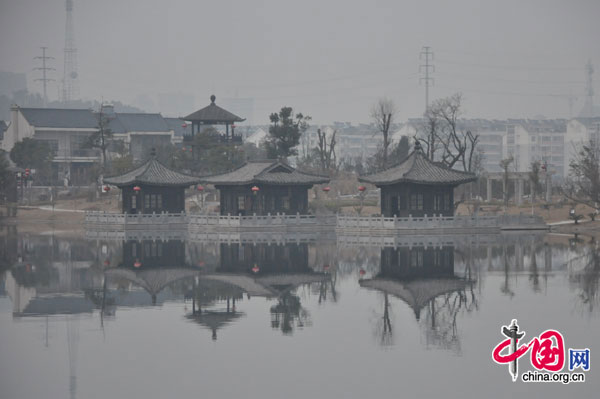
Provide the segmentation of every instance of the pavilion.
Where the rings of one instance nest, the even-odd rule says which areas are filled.
[[[204,177],[202,181],[214,185],[220,192],[220,214],[225,215],[263,215],[280,213],[287,214],[308,214],[308,190],[315,184],[320,184],[330,182],[328,177],[301,172],[293,168],[282,161],[274,160],[247,161],[248,162],[233,171],[223,174]]]
[[[215,104],[216,98],[214,94],[210,96],[211,104],[181,119],[192,123],[191,138],[200,133],[205,127],[217,125],[225,125],[225,141],[233,142],[235,141],[241,143],[241,136],[234,136],[235,124],[237,122],[242,122],[246,120],[220,107]]]
[[[145,214],[154,213],[180,213],[185,211],[185,201],[184,190],[188,187],[199,183],[199,178],[183,174],[170,169],[165,166],[156,159],[154,149],[150,158],[142,165],[122,175],[104,178],[104,183],[119,187],[122,192],[122,212],[132,214],[141,213]]]
[[[388,217],[398,216],[400,217],[432,215],[454,216],[454,188],[458,185],[476,180],[476,176],[471,173],[455,170],[441,164],[432,161],[424,154],[418,141],[416,141],[413,152],[397,165],[371,175],[360,177],[359,181],[371,183],[381,189],[381,212],[383,216]]]

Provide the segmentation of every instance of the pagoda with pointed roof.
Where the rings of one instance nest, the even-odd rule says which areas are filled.
[[[398,164],[380,172],[360,177],[359,181],[373,184],[381,189],[381,212],[383,216],[388,217],[396,216],[400,217],[432,215],[454,216],[454,188],[459,185],[476,180],[476,176],[471,173],[452,169],[442,164],[431,161],[423,152],[420,143],[416,141],[413,151],[403,160]]]
[[[157,160],[154,149],[150,158],[142,165],[121,175],[104,178],[104,183],[119,187],[122,192],[122,212],[131,214],[142,213],[180,213],[185,211],[185,199],[184,192],[186,188],[199,183],[199,178],[177,172],[167,167]]]
[[[242,122],[246,120],[216,105],[216,97],[214,94],[210,96],[211,104],[183,118],[184,121],[188,121],[192,123],[191,138],[198,134],[206,127],[216,125],[225,125],[225,141],[241,141],[241,136],[238,140],[234,133],[236,122]]]
[[[220,192],[220,214],[225,215],[263,215],[280,213],[287,214],[308,214],[308,190],[315,184],[329,183],[329,177],[306,173],[297,170],[280,160],[257,160],[248,162],[230,172],[202,178],[203,182],[215,185]]]

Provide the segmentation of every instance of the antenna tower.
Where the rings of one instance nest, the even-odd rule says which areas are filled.
[[[66,104],[78,98],[79,96],[79,91],[77,65],[77,50],[75,44],[73,25],[73,18],[72,14],[73,6],[73,0],[66,0],[66,16],[65,37],[64,60],[64,71],[62,85],[62,101]]]
[[[423,72],[424,76],[420,78],[419,83],[425,82],[425,104],[426,102],[425,112],[427,112],[429,105],[429,86],[434,84],[434,78],[430,77],[430,73],[435,72],[435,66],[430,63],[434,59],[434,54],[429,46],[423,46],[420,54],[420,58],[424,63],[419,65],[419,72]]]
[[[47,107],[48,98],[47,95],[47,82],[55,80],[47,77],[47,71],[52,71],[56,68],[48,67],[45,61],[49,60],[54,59],[54,57],[46,56],[47,47],[41,47],[42,51],[42,56],[34,57],[34,60],[40,59],[43,66],[34,68],[34,70],[38,70],[42,71],[42,78],[34,79],[36,81],[41,81],[43,85],[43,108]]]
[[[585,92],[586,98],[584,107],[583,111],[584,117],[594,117],[594,109],[593,98],[594,94],[593,83],[593,76],[594,70],[593,65],[590,59],[589,59],[586,65],[585,72],[586,70],[586,87]]]

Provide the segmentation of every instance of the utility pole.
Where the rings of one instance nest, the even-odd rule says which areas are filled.
[[[43,85],[43,108],[47,107],[48,98],[47,95],[47,82],[55,80],[47,77],[47,71],[51,71],[56,69],[47,66],[46,61],[49,60],[54,59],[54,57],[46,56],[46,51],[47,47],[41,47],[42,51],[42,56],[34,57],[34,60],[40,59],[42,63],[42,67],[37,67],[33,70],[42,70],[42,78],[36,79],[34,81],[41,81]]]
[[[424,76],[420,77],[419,83],[425,82],[425,112],[427,112],[429,105],[429,86],[434,84],[434,78],[430,77],[430,73],[435,72],[435,66],[430,63],[434,59],[434,54],[429,46],[423,46],[420,55],[420,60],[425,63],[419,65],[419,73],[423,72]]]

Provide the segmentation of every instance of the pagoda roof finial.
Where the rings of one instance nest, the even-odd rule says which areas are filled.
[[[211,104],[215,104],[216,96],[213,94],[210,96]]]

